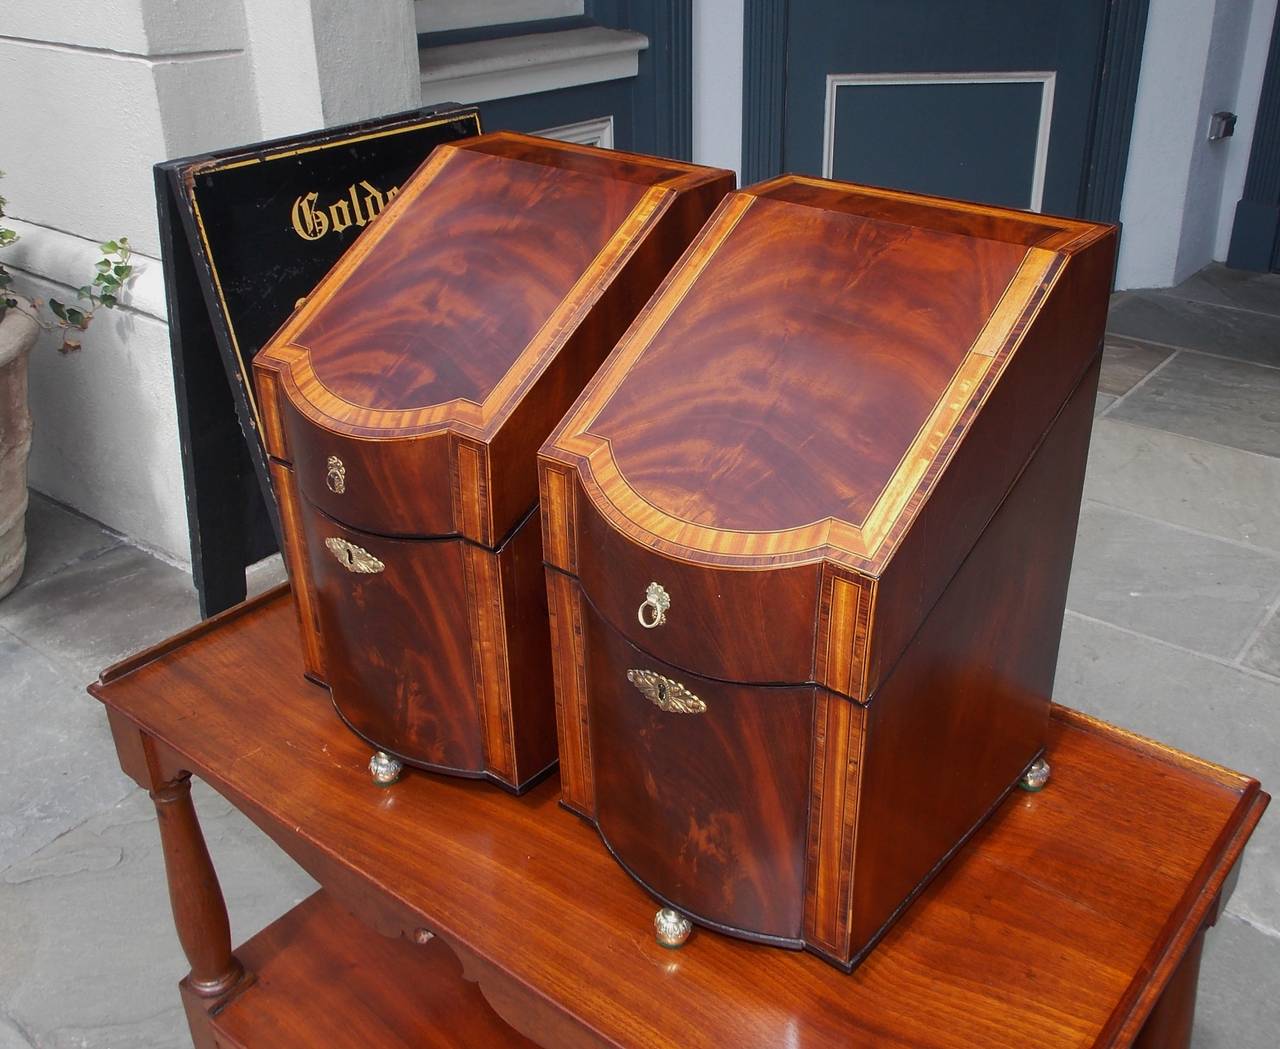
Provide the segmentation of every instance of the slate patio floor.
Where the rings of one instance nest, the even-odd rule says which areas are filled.
[[[1280,276],[1245,276],[1214,265],[1171,291],[1121,293],[1113,306],[1056,689],[1056,699],[1258,777],[1274,793],[1280,784]],[[187,968],[173,934],[151,804],[118,770],[102,710],[82,689],[103,665],[196,621],[189,576],[60,506],[33,494],[29,523],[31,555],[23,585],[0,605],[0,1048],[168,1049],[190,1045],[174,985]],[[1274,1049],[1280,1029],[1280,806],[1263,818],[1227,912],[1208,940],[1195,1033],[1196,1049]],[[197,806],[227,897],[237,943],[311,892],[312,882],[220,797],[197,785]],[[254,582],[260,588],[280,573],[268,565]]]

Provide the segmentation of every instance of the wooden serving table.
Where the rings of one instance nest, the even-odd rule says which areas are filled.
[[[1245,843],[1269,800],[1256,781],[1060,708],[1055,711],[1048,750],[1054,777],[1042,794],[1015,793],[918,899],[861,966],[848,976],[815,957],[697,930],[682,950],[666,951],[653,938],[654,903],[612,860],[592,828],[559,806],[555,779],[517,799],[490,785],[412,772],[388,790],[371,784],[367,748],[339,722],[323,692],[303,680],[295,615],[283,587],[111,668],[89,690],[105,703],[122,765],[155,799],[177,932],[192,967],[181,986],[196,1046],[455,1046],[820,1047],[1181,1047],[1189,1041],[1202,940],[1228,893]],[[321,890],[232,953],[225,905],[190,801],[189,776],[198,775],[241,809],[322,885]]]

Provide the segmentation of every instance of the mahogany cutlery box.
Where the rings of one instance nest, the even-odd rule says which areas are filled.
[[[783,946],[805,947],[849,969],[1012,788],[1043,749],[1082,488],[1116,242],[1113,227],[787,175],[729,195],[540,451],[539,464],[564,804],[594,822],[614,857],[655,896],[708,927]]]
[[[328,687],[339,715],[373,747],[423,768],[492,780],[519,792],[551,768],[557,759],[536,472],[536,450],[733,183],[733,173],[502,132],[439,147],[254,360],[264,433],[283,526],[285,556],[297,599],[307,675]]]

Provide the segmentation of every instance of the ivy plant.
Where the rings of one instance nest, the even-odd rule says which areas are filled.
[[[45,321],[39,312],[42,304],[39,299],[30,299],[31,315],[44,329],[60,334],[59,353],[69,353],[81,348],[79,334],[86,331],[98,309],[112,309],[117,306],[134,271],[131,261],[132,251],[127,237],[120,237],[98,245],[104,256],[96,262],[91,282],[78,288],[74,304],[51,297],[46,304],[52,321]],[[0,261],[0,310],[20,306],[12,291],[12,276]],[[0,250],[19,240],[18,234],[0,224]],[[0,221],[4,216],[5,199],[0,195]]]
[[[51,297],[48,301],[48,308],[55,318],[54,327],[61,330],[62,340],[59,351],[65,353],[79,349],[81,344],[75,333],[86,331],[98,308],[112,309],[117,306],[120,296],[134,271],[130,260],[132,252],[126,237],[121,237],[98,245],[105,256],[97,261],[92,282],[77,289],[76,305],[68,304]]]
[[[0,309],[14,308],[17,304],[10,291],[13,279],[1,260],[0,263]],[[17,233],[0,223],[0,249],[6,248],[18,239]],[[7,202],[4,197],[0,195],[0,221],[4,218],[5,213],[4,209]],[[0,177],[4,176],[4,172],[0,171]]]

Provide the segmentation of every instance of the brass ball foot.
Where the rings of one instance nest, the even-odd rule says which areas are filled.
[[[1022,790],[1029,792],[1039,792],[1047,785],[1051,774],[1051,767],[1045,758],[1040,757],[1028,768],[1018,783]]]
[[[657,943],[668,949],[678,949],[687,941],[692,929],[691,921],[675,910],[670,908],[661,908],[655,916],[654,921]]]
[[[397,782],[401,777],[403,770],[403,763],[382,751],[377,751],[372,756],[368,766],[374,784],[380,787],[387,787]]]

